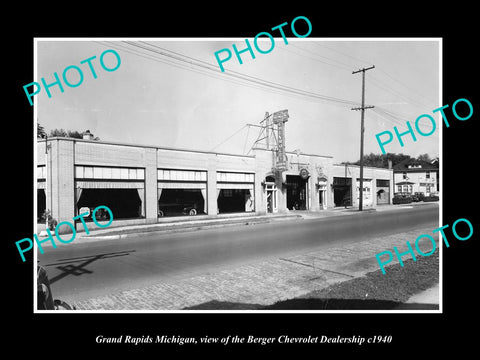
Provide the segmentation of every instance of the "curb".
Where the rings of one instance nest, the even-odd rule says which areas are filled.
[[[282,215],[270,217],[251,217],[220,219],[194,221],[178,222],[149,225],[139,225],[132,227],[122,227],[123,229],[100,230],[94,231],[90,230],[89,236],[82,232],[77,232],[76,238],[71,243],[63,245],[78,244],[80,239],[81,243],[105,240],[116,240],[134,237],[144,234],[167,234],[183,232],[187,232],[232,226],[248,225],[265,224],[277,221],[303,220],[304,218],[299,214],[291,214],[289,215]],[[41,246],[48,247],[52,246],[49,241]],[[56,239],[55,234],[52,238]],[[41,238],[46,238],[46,236]]]
[[[394,210],[399,210],[411,208],[413,206],[400,206],[398,207],[391,207],[379,210],[376,208],[364,208],[362,212],[358,211],[358,208],[336,209],[330,211],[326,210],[325,213],[306,213],[299,211],[286,214],[279,214],[272,216],[267,215],[240,217],[222,218],[187,221],[176,221],[153,224],[147,224],[120,226],[116,229],[101,230],[90,230],[89,236],[84,232],[77,231],[75,240],[79,240],[82,242],[91,242],[105,240],[117,240],[137,236],[143,234],[165,234],[210,229],[221,227],[231,226],[265,224],[277,221],[304,220],[319,219],[334,216],[339,216],[352,215],[364,213],[376,213],[377,211]],[[42,248],[52,246],[50,242],[42,244]],[[79,241],[74,241],[63,245],[78,244]],[[46,236],[39,236],[41,239],[46,238]],[[53,235],[54,240],[57,237]]]

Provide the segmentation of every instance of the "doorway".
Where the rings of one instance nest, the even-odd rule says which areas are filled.
[[[278,211],[277,202],[277,192],[276,185],[268,185],[267,183],[266,188],[266,199],[267,205],[266,203],[267,212],[270,213],[275,213]]]
[[[326,191],[326,187],[325,185],[321,185],[320,187],[319,185],[319,209],[322,210],[326,209],[327,207]]]
[[[351,195],[352,178],[334,177],[333,179],[334,207],[347,206],[352,206]]]
[[[303,179],[297,175],[286,175],[287,184],[287,208],[290,210],[307,210],[307,181]]]

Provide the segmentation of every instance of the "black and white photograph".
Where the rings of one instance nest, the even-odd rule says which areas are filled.
[[[19,32],[6,29],[9,66],[3,69],[7,77],[5,109],[9,109],[4,131],[5,168],[4,226],[7,263],[4,290],[5,308],[14,318],[5,343],[17,350],[30,347],[49,357],[133,355],[143,357],[207,353],[272,355],[274,350],[295,356],[341,356],[352,353],[437,355],[452,347],[470,348],[474,343],[475,332],[466,328],[476,306],[475,288],[477,233],[475,145],[478,99],[475,82],[474,10],[460,4],[434,7],[404,4],[315,4],[290,7],[285,4],[182,4],[183,10],[139,3],[132,6],[98,4],[73,11],[48,5],[33,5],[14,15]]]
[[[219,311],[440,310],[438,234],[440,192],[440,131],[437,127],[440,106],[441,39],[329,39],[264,35],[254,39],[37,39],[37,70],[39,94],[35,94],[37,126],[36,145],[38,264],[47,273],[52,294],[79,311]],[[302,23],[310,27],[308,18],[300,18],[293,24]],[[464,116],[466,104],[458,104],[459,113]],[[38,293],[39,311],[43,297]],[[430,236],[416,241],[421,234]]]

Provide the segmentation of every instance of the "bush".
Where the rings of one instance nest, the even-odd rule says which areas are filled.
[[[402,204],[411,203],[412,201],[412,197],[408,195],[400,194],[395,194],[393,199],[392,202],[394,204]]]
[[[424,197],[423,201],[426,202],[439,201],[439,196],[435,195],[430,195],[432,196],[428,196]]]

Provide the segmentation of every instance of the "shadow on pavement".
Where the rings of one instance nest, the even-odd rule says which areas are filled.
[[[43,265],[46,267],[54,266],[57,270],[62,271],[57,275],[50,279],[50,284],[60,280],[69,275],[78,276],[85,274],[89,274],[94,273],[85,267],[96,261],[115,257],[124,256],[130,255],[131,252],[135,252],[135,250],[129,250],[125,251],[116,252],[99,254],[91,256],[76,257],[74,258],[60,259],[55,263]]]
[[[184,308],[183,310],[439,310],[438,304],[430,304],[404,303],[393,301],[383,300],[347,299],[326,299],[308,298],[306,299],[292,299],[279,302],[272,305],[266,305],[218,301],[214,300],[193,306]]]

